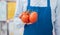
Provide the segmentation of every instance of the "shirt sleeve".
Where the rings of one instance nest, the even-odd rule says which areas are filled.
[[[60,35],[60,0],[58,0],[57,3],[57,5],[55,11],[55,21],[54,25],[55,31],[55,35]]]
[[[16,0],[16,8],[14,18],[18,17],[19,15],[23,10],[23,6],[22,3],[23,5],[22,0]]]
[[[23,23],[19,17],[19,16],[23,11],[23,4],[22,0],[16,0],[16,8],[14,17],[13,21],[15,26],[18,28],[19,26],[19,28],[24,27],[25,24]]]

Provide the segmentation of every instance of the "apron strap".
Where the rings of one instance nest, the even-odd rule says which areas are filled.
[[[50,0],[47,0],[47,7],[50,7]],[[30,0],[28,0],[28,8],[30,5]]]
[[[50,0],[47,0],[47,4],[49,8],[50,6]]]
[[[30,0],[28,0],[28,8],[30,5]]]

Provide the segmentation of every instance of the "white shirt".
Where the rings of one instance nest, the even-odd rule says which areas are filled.
[[[60,1],[60,0],[50,0],[51,12],[52,16],[51,14],[52,18],[51,16],[52,20],[53,26],[56,33],[54,34],[59,35],[60,35],[60,11],[59,13],[60,9],[59,11],[60,7],[60,3],[59,5]],[[26,11],[27,7],[27,0],[17,0],[16,7],[15,17],[13,18],[18,18],[19,14],[23,12],[21,11]],[[33,3],[35,3],[34,1]],[[38,1],[39,1],[40,0],[38,0]]]

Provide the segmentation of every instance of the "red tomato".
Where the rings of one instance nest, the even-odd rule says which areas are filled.
[[[29,15],[23,15],[21,19],[24,23],[28,23],[29,21]]]
[[[28,12],[24,12],[21,14],[22,15],[18,17],[25,23],[28,23],[29,21],[29,13]]]
[[[36,13],[38,12],[32,12],[30,15],[29,19],[31,23],[33,23],[37,21],[38,14]]]

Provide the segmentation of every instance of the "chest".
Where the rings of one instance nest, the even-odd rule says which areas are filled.
[[[29,2],[28,0],[28,4],[30,1],[30,6],[39,7],[47,7],[47,2],[48,4],[47,0],[37,0],[39,1],[34,0],[30,0]]]
[[[48,0],[30,0],[29,3],[30,1],[30,6],[42,7],[47,7],[48,3]],[[55,9],[57,1],[58,0],[49,0],[51,8],[54,9]],[[22,0],[23,6],[25,10],[28,5],[28,0]]]

